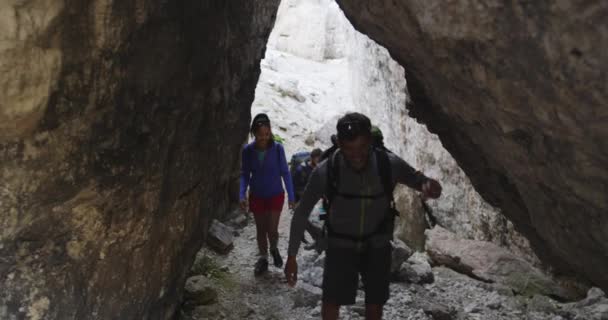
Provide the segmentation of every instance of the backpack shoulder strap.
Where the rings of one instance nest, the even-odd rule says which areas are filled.
[[[327,159],[327,177],[326,181],[327,185],[327,191],[326,195],[328,204],[328,209],[331,205],[331,203],[337,192],[338,183],[339,179],[339,162],[337,158],[338,150],[335,150]]]
[[[378,168],[378,171],[380,178],[384,191],[390,202],[391,206],[395,207],[394,206],[394,198],[393,193],[394,185],[392,182],[392,170],[390,160],[387,152],[383,150],[375,148],[376,160]]]

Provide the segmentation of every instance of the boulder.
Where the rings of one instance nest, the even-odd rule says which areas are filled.
[[[185,285],[184,304],[188,306],[193,306],[208,305],[216,303],[218,300],[218,294],[216,290],[209,285],[209,280],[204,275],[198,275],[188,278]]]
[[[396,275],[399,271],[401,269],[401,265],[413,254],[413,250],[408,247],[403,241],[397,239],[392,242],[392,251],[391,270],[391,274]]]
[[[427,239],[426,244],[426,249],[433,263],[437,265],[444,265],[483,281],[490,282],[498,282],[509,286],[517,293],[527,296],[538,294],[557,297],[564,300],[573,299],[575,294],[562,288],[549,277],[526,261],[516,256],[505,249],[489,242],[461,239],[445,229],[438,226],[426,232]]]
[[[421,301],[415,305],[421,309],[422,309],[425,314],[431,316],[433,320],[450,320],[455,319],[457,313],[454,309],[447,306],[443,304],[435,302]]]
[[[229,220],[227,222],[228,225],[235,229],[239,229],[243,228],[247,225],[248,221],[248,217],[242,213],[235,216]]]
[[[431,267],[427,260],[426,255],[422,253],[417,252],[404,263],[402,264],[400,269],[396,276],[397,281],[419,284],[428,284],[434,282],[434,275]]]
[[[225,254],[229,252],[233,247],[233,237],[234,231],[231,227],[227,226],[216,220],[213,220],[211,225],[208,231],[207,238],[207,245],[213,250],[221,254]]]
[[[545,296],[539,295],[534,295],[527,303],[527,308],[528,312],[540,312],[549,314],[553,314],[557,313],[557,308],[556,303],[549,298]]]
[[[294,302],[293,308],[298,308],[302,307],[313,308],[321,301],[322,293],[321,289],[312,285],[302,282],[300,282],[297,287],[295,292],[291,295]]]

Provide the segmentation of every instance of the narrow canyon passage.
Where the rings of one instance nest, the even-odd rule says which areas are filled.
[[[252,273],[256,252],[253,223],[236,222],[241,151],[253,116],[261,111],[270,115],[274,132],[283,138],[287,159],[296,152],[329,147],[338,117],[348,111],[364,112],[381,129],[387,147],[414,167],[443,183],[442,199],[422,202],[417,192],[401,187],[394,192],[401,215],[395,227],[391,295],[384,314],[389,319],[606,319],[608,280],[608,141],[607,1],[524,2],[351,0],[194,0],[174,1],[64,0],[0,1],[0,319],[275,319],[318,318],[323,255],[310,250],[300,250],[301,281],[295,289],[286,288],[279,269],[271,267],[269,274],[256,280]],[[217,255],[209,247],[220,222],[229,226],[233,250]],[[291,214],[284,209],[279,244],[283,257]],[[343,309],[345,319],[362,319],[361,291],[355,306]]]
[[[280,4],[275,24],[266,48],[251,114],[265,113],[270,116],[273,133],[279,136],[288,158],[294,154],[316,148],[327,149],[331,144],[329,136],[335,132],[336,120],[347,111],[365,113],[382,130],[385,145],[418,169],[440,181],[445,190],[441,199],[421,202],[418,193],[406,188],[399,188],[396,193],[401,214],[395,231],[394,260],[390,298],[385,308],[384,319],[570,319],[601,318],[604,299],[600,289],[592,289],[586,302],[568,303],[582,299],[587,293],[586,287],[566,288],[576,283],[554,276],[532,251],[528,242],[498,208],[488,204],[474,189],[469,179],[436,136],[409,116],[405,106],[409,98],[404,70],[384,48],[355,30],[334,1],[310,1],[284,0]],[[288,288],[281,268],[270,267],[270,272],[262,277],[254,277],[254,263],[258,260],[253,221],[245,227],[227,219],[234,233],[234,249],[226,255],[218,255],[207,247],[200,251],[192,272],[201,274],[188,279],[187,290],[193,290],[189,297],[196,297],[196,292],[207,290],[218,294],[217,302],[196,306],[194,298],[184,301],[183,319],[319,319],[325,254],[303,249],[298,259],[300,282],[296,288]],[[356,305],[343,308],[341,319],[364,319],[364,290],[359,290]],[[279,251],[285,256],[292,214],[285,208],[281,220]],[[315,208],[312,222],[321,227]],[[236,220],[243,218],[235,211]]]

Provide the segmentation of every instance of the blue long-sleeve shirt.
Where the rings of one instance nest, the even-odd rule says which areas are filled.
[[[284,150],[282,145],[275,142],[266,150],[262,162],[259,158],[254,147],[254,141],[243,148],[242,155],[241,169],[240,190],[240,200],[246,199],[246,193],[248,186],[253,196],[264,198],[269,198],[281,194],[285,192],[282,181],[284,181],[288,196],[288,200],[291,202],[295,201],[293,186],[291,176],[288,167]]]

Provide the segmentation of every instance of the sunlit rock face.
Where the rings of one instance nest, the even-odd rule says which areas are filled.
[[[608,288],[608,220],[608,168],[607,84],[608,32],[605,18],[608,13],[608,3],[600,1],[560,1],[548,4],[539,2],[461,1],[347,1],[338,0],[339,4],[355,27],[386,47],[391,54],[405,69],[411,100],[411,115],[423,122],[436,134],[470,179],[478,192],[492,205],[499,208],[530,241],[539,257],[562,271],[576,273],[591,280],[604,288]]]
[[[227,209],[230,184],[237,172],[240,148],[247,131],[250,107],[259,73],[259,66],[278,6],[278,0],[252,1],[167,1],[149,0],[127,1],[98,0],[78,1],[65,0],[19,1],[8,0],[0,3],[0,200],[0,319],[171,319],[182,290],[185,274],[202,242],[208,219]]]
[[[336,118],[348,111],[362,112],[370,117],[373,123],[382,129],[386,145],[413,166],[440,181],[444,187],[444,196],[438,201],[427,202],[437,223],[465,238],[492,241],[535,263],[537,259],[524,238],[515,231],[511,223],[495,208],[487,204],[474,189],[466,175],[443,146],[438,137],[407,115],[406,104],[408,97],[405,72],[401,66],[391,58],[387,50],[354,29],[334,0],[283,0],[279,8],[275,26],[270,37],[251,113],[265,112],[270,115],[276,133],[286,138],[285,146],[288,154],[317,147],[328,147],[330,134],[335,133]],[[396,192],[401,215],[395,235],[421,251],[424,247],[424,231],[428,226],[420,198],[411,189],[399,188]],[[409,46],[415,47],[417,43],[411,42]]]

